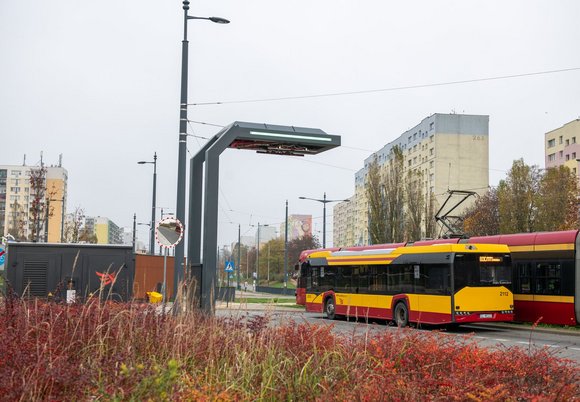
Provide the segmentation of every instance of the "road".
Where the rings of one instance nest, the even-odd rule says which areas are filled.
[[[478,324],[476,325],[466,325],[452,331],[441,331],[441,336],[452,336],[464,338],[468,337],[483,347],[496,348],[505,348],[518,347],[528,349],[548,347],[555,356],[572,360],[580,366],[580,331],[547,328],[532,328],[509,324]],[[334,331],[350,336],[355,335],[375,334],[385,331],[398,331],[396,327],[387,325],[384,321],[375,321],[368,323],[362,320],[357,321],[341,319],[331,321],[324,318],[321,313],[307,313],[300,309],[287,308],[271,305],[245,304],[221,304],[216,311],[217,316],[241,316],[266,315],[274,325],[282,325],[286,323],[297,323],[304,322],[323,325],[334,325]],[[420,328],[413,331],[432,331],[437,330],[432,328]]]

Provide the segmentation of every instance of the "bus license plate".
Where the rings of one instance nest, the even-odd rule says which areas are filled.
[[[481,314],[479,315],[481,319],[488,319],[492,318],[492,314]]]

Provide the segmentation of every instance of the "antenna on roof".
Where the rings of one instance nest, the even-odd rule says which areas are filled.
[[[26,154],[24,154],[23,162],[23,166],[26,166]]]
[[[58,167],[62,167],[62,158],[63,154],[61,154],[63,153],[59,154],[59,162]]]

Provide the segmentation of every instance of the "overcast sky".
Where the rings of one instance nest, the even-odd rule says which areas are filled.
[[[544,133],[580,117],[580,70],[515,78],[402,90],[262,102],[232,102],[362,91],[534,73],[580,67],[580,3],[576,1],[445,1],[245,0],[192,1],[190,15],[223,17],[232,21],[228,26],[195,20],[189,22],[189,102],[231,102],[220,105],[191,106],[188,113],[191,120],[218,125],[244,121],[319,128],[342,137],[342,147],[317,156],[298,158],[262,155],[247,151],[227,150],[221,157],[218,245],[236,242],[238,224],[242,224],[242,235],[254,234],[256,224],[280,224],[284,219],[284,202],[288,199],[290,214],[313,214],[315,231],[322,232],[322,204],[297,197],[342,199],[354,194],[354,175],[368,156],[434,112],[490,115],[490,184],[497,184],[516,158],[544,167]],[[1,164],[21,164],[25,153],[28,164],[39,163],[41,150],[46,164],[57,164],[60,153],[69,175],[69,212],[79,205],[90,216],[106,216],[121,226],[131,226],[134,212],[141,223],[150,221],[153,166],[136,164],[158,152],[158,206],[174,212],[176,203],[180,73],[183,12],[180,1],[70,0],[0,0],[0,112]],[[220,127],[192,124],[189,133],[210,138]],[[195,154],[205,139],[188,137],[189,157]],[[327,246],[331,244],[332,203],[328,210]],[[146,226],[139,227],[139,239],[148,244]]]

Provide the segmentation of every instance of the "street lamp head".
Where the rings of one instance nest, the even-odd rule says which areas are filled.
[[[229,20],[219,17],[209,17],[209,20],[215,23],[222,24],[229,24],[230,22]]]
[[[145,164],[148,162],[144,161],[139,161],[136,163],[141,164]]]
[[[306,197],[300,196],[299,199],[306,199]]]

